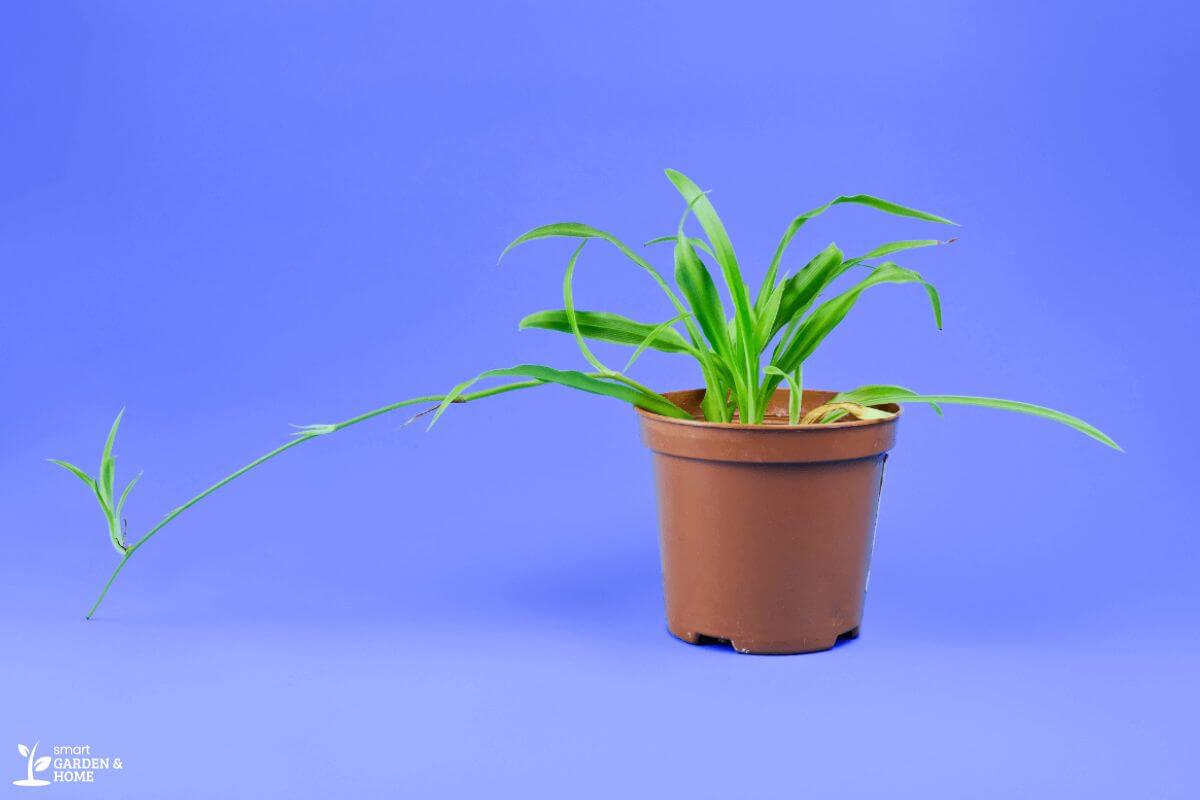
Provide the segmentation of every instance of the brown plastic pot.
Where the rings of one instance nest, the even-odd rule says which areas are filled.
[[[660,537],[668,628],[673,635],[692,644],[724,639],[742,653],[783,654],[828,650],[840,639],[857,637],[860,627],[886,452],[894,445],[899,407],[883,406],[897,415],[884,420],[852,420],[826,425],[787,426],[787,389],[776,392],[763,425],[705,423],[700,412],[701,390],[670,392],[665,396],[694,415],[692,420],[673,419],[639,409],[644,441],[654,454],[660,510]],[[805,390],[802,405],[805,412],[828,401],[835,393]]]

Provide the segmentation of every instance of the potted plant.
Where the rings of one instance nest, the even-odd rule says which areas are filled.
[[[790,243],[807,222],[838,204],[858,204],[901,217],[953,225],[948,219],[866,195],[841,196],[793,219],[779,242],[756,294],[752,296],[725,229],[708,197],[686,175],[666,170],[686,205],[674,234],[648,241],[673,245],[675,289],[651,263],[613,235],[581,223],[557,223],[533,229],[513,241],[502,254],[533,239],[566,238],[580,241],[568,259],[563,282],[563,307],[526,316],[519,326],[572,334],[591,369],[585,372],[527,364],[484,372],[442,394],[405,399],[337,423],[300,426],[292,439],[220,480],[175,509],[135,541],[127,539],[121,511],[135,479],[117,497],[112,452],[121,414],[110,429],[96,477],[65,461],[52,460],[88,484],[104,512],[109,539],[121,558],[87,617],[92,616],[131,557],[173,519],[220,488],[293,447],[405,407],[426,403],[431,428],[450,406],[513,391],[554,384],[622,400],[638,410],[645,442],[654,453],[659,493],[662,553],[668,628],[688,643],[718,638],[747,653],[794,653],[826,649],[859,630],[883,467],[905,403],[977,405],[1053,419],[1118,450],[1115,441],[1081,419],[1030,403],[960,395],[923,395],[898,386],[869,385],[842,392],[803,389],[803,364],[869,288],[885,284],[918,284],[927,294],[937,325],[942,327],[939,294],[922,276],[887,259],[898,252],[949,243],[934,239],[894,241],[849,259],[832,243],[792,274],[779,274]],[[573,297],[573,274],[583,248],[593,239],[612,244],[657,284],[675,311],[666,321],[645,323],[614,314],[577,309]],[[687,355],[697,362],[704,388],[660,393],[627,374],[646,349]],[[630,346],[633,353],[620,371],[602,362],[588,345],[589,339]],[[721,274],[733,315],[729,315],[711,269]],[[831,289],[838,278],[850,274],[858,279],[838,293]],[[516,380],[473,391],[476,382],[499,378]],[[694,216],[705,238],[688,235],[685,224]]]

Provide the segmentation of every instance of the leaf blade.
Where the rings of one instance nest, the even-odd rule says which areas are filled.
[[[1080,418],[1046,407],[1030,403],[997,398],[963,395],[927,395],[914,393],[909,390],[889,394],[882,391],[867,392],[863,389],[877,390],[883,388],[901,388],[897,387],[860,387],[860,389],[838,395],[833,401],[856,402],[866,405],[877,405],[885,403],[920,402],[935,404],[957,404],[1005,410],[1048,419],[1067,426],[1116,450],[1124,452],[1122,448],[1109,436]]]
[[[790,222],[775,251],[760,291],[756,305],[761,305],[766,292],[772,288],[783,256],[792,240],[807,222],[835,206],[843,204],[857,204],[866,206],[895,215],[956,226],[958,224],[946,218],[869,195],[860,194],[856,195],[843,195],[798,216]]]
[[[598,238],[610,243],[638,266],[649,274],[669,298],[679,313],[686,311],[678,297],[655,267],[638,255],[635,251],[614,235],[583,223],[571,222],[561,222],[537,227],[518,237],[507,245],[500,255],[498,263],[514,248],[530,241],[547,238]]]
[[[139,472],[129,483],[122,492],[115,510],[115,515],[119,518],[121,515],[126,501],[131,491],[140,479],[143,474]]]
[[[112,502],[115,468],[112,456],[112,452],[116,436],[126,409],[122,408],[112,425],[105,444],[101,460],[100,473],[98,477],[98,482],[111,507]]]
[[[690,178],[674,169],[666,169],[666,175],[688,204],[689,211],[694,214],[708,237],[725,282],[733,304],[736,336],[727,338],[731,344],[736,344],[736,355],[731,347],[727,356],[731,367],[740,361],[739,368],[733,372],[740,377],[738,383],[739,405],[747,421],[757,421],[758,344],[755,335],[755,314],[727,231],[708,198]],[[696,261],[700,260],[682,233],[682,220],[677,234],[676,253],[685,248]]]
[[[623,372],[627,372],[633,365],[644,351],[666,330],[672,325],[682,320],[691,315],[682,314],[665,321],[654,328],[639,344],[623,368]]]
[[[650,333],[663,326],[635,321],[623,316],[606,312],[585,311],[576,309],[575,314],[580,331],[587,338],[622,345],[636,346],[642,343]],[[565,310],[542,310],[528,315],[519,322],[519,329],[540,329],[568,333],[573,333]],[[661,330],[648,346],[663,352],[691,352],[693,347],[676,331],[668,327]],[[681,319],[681,314],[674,319]]]
[[[492,377],[527,377],[558,384],[595,394],[616,398],[641,408],[670,417],[691,419],[688,413],[660,395],[639,391],[625,384],[608,382],[592,375],[569,370],[561,370],[543,365],[523,364],[514,367],[488,370],[469,380],[459,384],[446,395],[437,408],[429,427],[433,426],[448,407],[467,388],[481,380]]]
[[[80,468],[66,461],[52,458],[48,458],[47,461],[56,465],[72,473],[91,488],[95,488],[95,480]]]
[[[796,330],[790,340],[782,340],[771,361],[783,371],[788,372],[804,361],[813,352],[823,339],[837,327],[868,288],[887,283],[919,283],[927,287],[936,322],[941,326],[940,304],[936,292],[928,282],[917,273],[886,262],[853,287],[820,305]]]

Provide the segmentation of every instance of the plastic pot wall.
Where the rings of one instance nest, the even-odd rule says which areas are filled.
[[[702,391],[673,392],[665,396],[694,414],[695,420],[677,420],[639,410],[644,441],[654,454],[660,516],[660,538],[668,629],[687,643],[726,639],[738,652],[768,654],[801,653],[830,649],[840,639],[859,635],[886,452],[893,446],[899,414],[885,420],[851,421],[828,425],[786,426],[787,390],[780,390],[772,400],[766,425],[704,423],[699,410]],[[805,391],[803,406],[806,411],[828,401],[832,392]]]

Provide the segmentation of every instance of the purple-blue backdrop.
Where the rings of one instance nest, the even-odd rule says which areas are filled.
[[[79,797],[588,796],[770,796],[1195,797],[1197,550],[1191,508],[1196,436],[1185,409],[1195,395],[1198,18],[1182,4],[846,4],[833,8],[609,4],[583,12],[548,4],[189,3],[162,4],[10,4],[0,18],[0,209],[3,547],[0,575],[0,787],[25,774],[14,744],[86,744],[125,763],[90,785],[46,790]],[[568,243],[535,243],[495,267],[507,240],[545,221],[586,220],[636,242],[672,231],[683,205],[661,171],[670,165],[712,191],[754,283],[790,216],[841,193],[870,192],[960,220],[959,243],[902,259],[940,285],[947,326],[936,332],[920,289],[891,286],[868,295],[805,370],[809,385],[837,389],[870,382],[1034,400],[1085,416],[1125,445],[1126,456],[1044,421],[975,409],[909,410],[889,469],[863,638],[821,656],[761,659],[672,640],[663,625],[651,467],[630,411],[616,402],[551,388],[454,409],[432,434],[390,416],[294,451],[184,515],[134,559],[94,623],[82,617],[115,561],[94,498],[44,456],[94,464],[112,416],[128,407],[117,450],[120,481],[146,470],[127,508],[133,534],[229,470],[286,439],[289,423],[330,422],[408,395],[437,392],[482,369],[529,361],[581,366],[569,336],[515,330],[523,313],[558,305]],[[659,320],[672,312],[646,277],[602,245],[586,250],[576,283],[578,304]],[[851,252],[883,240],[943,235],[942,229],[845,207],[806,228],[787,267],[834,239]],[[690,363],[651,353],[635,374],[663,390],[697,384]]]

